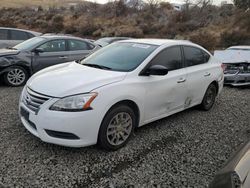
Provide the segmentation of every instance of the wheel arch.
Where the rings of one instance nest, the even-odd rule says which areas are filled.
[[[4,74],[8,71],[14,67],[20,67],[26,70],[28,74],[28,76],[31,76],[31,72],[30,68],[24,65],[18,64],[14,64],[12,65],[11,65],[3,69],[0,73],[0,75]]]
[[[136,127],[140,126],[139,125],[140,119],[140,110],[138,105],[134,101],[129,99],[124,99],[126,100],[122,100],[117,102],[110,107],[106,114],[113,108],[116,106],[120,105],[124,104],[122,105],[126,105],[128,106],[134,111],[136,118]]]
[[[218,96],[219,89],[219,85],[217,81],[215,79],[214,81],[209,84],[209,85],[214,84],[216,88],[216,93]]]

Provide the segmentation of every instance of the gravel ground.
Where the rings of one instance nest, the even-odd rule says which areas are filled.
[[[95,146],[75,149],[69,148],[43,143],[38,139],[33,136],[22,126],[17,113],[18,99],[22,88],[8,88],[0,85],[0,186],[14,187],[126,187],[129,185],[134,185],[138,187],[158,187],[155,185],[161,185],[164,187],[207,187],[216,173],[223,165],[234,151],[243,143],[248,140],[250,133],[250,89],[225,88],[213,109],[209,112],[199,111],[196,107],[147,125],[136,130],[134,135],[127,146],[115,152],[106,152],[101,150]]]

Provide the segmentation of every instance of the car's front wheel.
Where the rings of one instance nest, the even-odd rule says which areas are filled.
[[[14,67],[9,68],[9,69],[4,75],[4,80],[5,84],[9,85],[10,86],[17,87],[25,84],[28,78],[28,74],[26,70],[25,69],[21,67],[16,66]]]
[[[128,106],[124,105],[120,105],[111,109],[106,115],[101,125],[98,138],[98,144],[103,148],[107,150],[116,150],[124,146],[128,141],[134,129],[136,122],[136,117],[134,111]]]
[[[207,111],[211,109],[213,106],[214,105],[217,94],[217,90],[215,84],[211,83],[213,84],[208,85],[210,86],[208,87],[203,99],[201,105],[200,105],[202,109]]]

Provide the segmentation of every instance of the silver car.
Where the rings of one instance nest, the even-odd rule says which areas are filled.
[[[42,33],[26,30],[11,28],[0,27],[0,48],[3,48],[12,47],[28,39],[38,36],[42,35]]]
[[[224,82],[226,85],[239,86],[245,86],[250,85],[250,46],[234,46],[222,51],[215,51],[215,57],[219,59],[223,63],[225,78]]]

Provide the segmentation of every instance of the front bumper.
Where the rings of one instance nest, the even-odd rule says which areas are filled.
[[[46,102],[40,106],[39,112],[34,112],[29,108],[20,100],[19,107],[19,113],[22,123],[28,131],[45,142],[64,146],[73,147],[82,147],[96,144],[97,142],[98,134],[102,119],[100,112],[93,110],[86,111],[80,112],[66,112],[52,111],[48,108],[58,99],[51,99]],[[25,116],[22,111],[21,114],[21,109],[27,114]],[[57,134],[50,134],[55,133]]]
[[[224,77],[225,77],[224,82],[225,85],[240,86],[245,86],[250,85],[250,73],[239,73],[235,74],[225,74]]]

